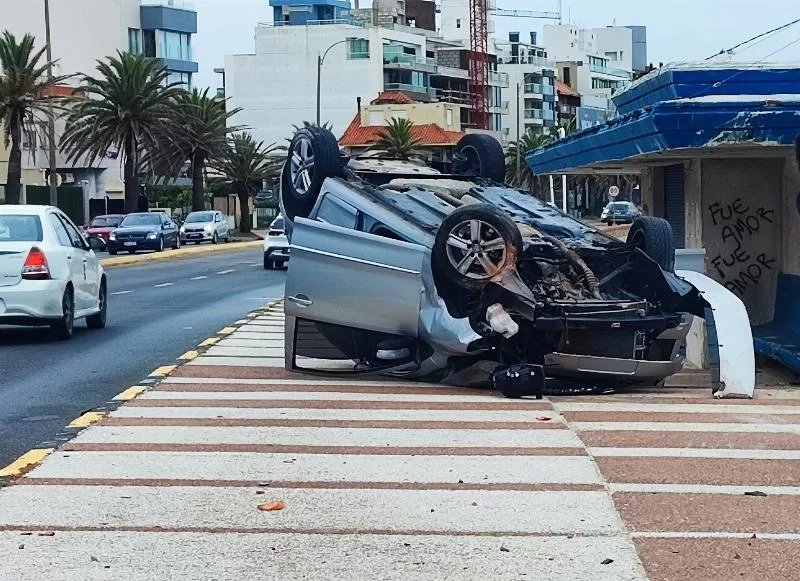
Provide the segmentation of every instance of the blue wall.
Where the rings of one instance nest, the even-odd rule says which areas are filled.
[[[144,30],[165,30],[169,31],[193,34],[197,32],[197,13],[193,11],[179,9],[163,6],[143,6],[140,10],[141,28]]]

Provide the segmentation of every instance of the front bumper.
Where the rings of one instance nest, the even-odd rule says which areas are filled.
[[[193,242],[204,242],[213,240],[213,232],[210,233],[205,231],[200,232],[184,232],[180,234],[181,241],[182,243]]]
[[[57,280],[38,281],[22,280],[16,285],[5,287],[0,287],[0,324],[27,324],[34,323],[38,320],[48,320],[59,319],[62,315],[62,300],[66,283],[65,281]]]
[[[664,379],[680,371],[685,357],[678,355],[671,361],[656,361],[601,357],[560,353],[545,354],[545,369],[548,376],[568,378],[597,379],[611,379],[624,382],[657,381]]]
[[[108,240],[107,247],[109,251],[125,251],[154,250],[158,250],[159,246],[159,239],[137,239],[135,240],[125,240],[121,241],[117,240]]]
[[[277,247],[272,247],[266,248],[264,252],[267,259],[277,260],[282,261],[288,261],[290,257],[290,250],[288,246],[279,246]]]

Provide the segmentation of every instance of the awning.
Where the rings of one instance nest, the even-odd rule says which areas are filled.
[[[617,118],[605,124],[576,133],[529,154],[525,159],[535,174],[568,173],[580,173],[595,171],[622,172],[636,166],[676,157],[698,155],[698,150],[717,155],[727,154],[728,150],[756,152],[756,157],[785,154],[785,148],[794,145],[794,140],[800,132],[800,95],[777,95],[769,97],[746,95],[702,97],[661,102]]]

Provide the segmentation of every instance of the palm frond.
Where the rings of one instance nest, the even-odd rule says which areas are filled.
[[[421,141],[413,136],[413,131],[414,125],[411,120],[400,118],[392,118],[389,124],[379,132],[378,138],[370,147],[371,150],[378,152],[393,158],[402,159],[408,159],[420,153],[420,149]]]

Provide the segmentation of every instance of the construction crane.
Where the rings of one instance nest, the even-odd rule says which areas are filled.
[[[561,22],[562,8],[562,0],[559,0],[557,12],[542,12],[523,10],[505,10],[490,6],[488,0],[469,0],[470,18],[470,89],[471,123],[475,129],[489,130],[491,126],[489,108],[489,89],[488,24],[489,11],[496,16],[554,20]]]

